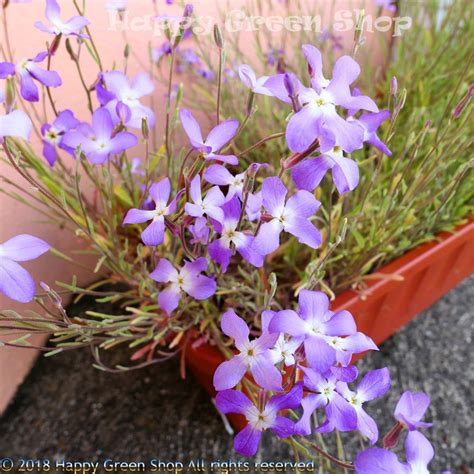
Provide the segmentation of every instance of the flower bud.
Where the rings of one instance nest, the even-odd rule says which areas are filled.
[[[214,27],[214,39],[216,44],[219,49],[223,49],[224,45],[224,41],[221,30],[218,24],[215,24]]]
[[[398,88],[398,84],[396,76],[393,76],[390,83],[390,94],[394,97],[396,96]]]
[[[16,96],[14,82],[13,77],[7,77],[6,81],[5,96],[5,106],[7,113],[11,112],[14,109],[16,100]]]
[[[148,119],[145,117],[143,117],[141,123],[141,127],[142,135],[145,140],[148,140],[149,136],[149,132]]]
[[[474,94],[474,84],[471,84],[467,93],[461,100],[455,108],[451,116],[455,119],[459,117],[469,103],[471,98]]]

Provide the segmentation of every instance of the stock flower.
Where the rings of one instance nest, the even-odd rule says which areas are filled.
[[[374,0],[375,5],[381,7],[381,8],[385,8],[390,11],[392,12],[396,12],[397,6],[396,8],[395,0]]]
[[[223,213],[223,217],[222,221],[213,221],[215,230],[222,236],[213,242],[208,247],[208,251],[211,258],[222,266],[222,271],[226,272],[228,266],[233,253],[231,246],[232,244],[239,254],[248,262],[257,267],[263,266],[263,257],[252,249],[252,245],[254,241],[254,237],[237,229],[242,210],[240,202],[236,197],[225,203],[222,207]]]
[[[342,148],[336,147],[316,157],[305,160],[295,166],[292,170],[292,177],[298,188],[309,191],[313,191],[320,183],[327,171],[331,168],[334,183],[339,193],[343,194],[353,190],[357,185],[359,181],[359,170],[356,161],[344,157]]]
[[[62,35],[66,36],[73,35],[83,38],[88,38],[88,36],[80,33],[82,29],[90,23],[84,16],[73,16],[68,21],[64,22],[60,17],[61,10],[57,0],[46,0],[46,6],[45,15],[51,24],[50,28],[40,21],[35,22],[35,27],[44,32],[56,35]]]
[[[92,118],[92,125],[85,123],[80,123],[75,130],[67,132],[63,137],[62,144],[75,150],[80,146],[81,151],[88,159],[92,164],[102,164],[112,155],[118,154],[138,144],[137,137],[133,134],[125,131],[116,133],[114,131],[114,124],[111,115],[107,109],[101,107],[94,112]]]
[[[160,293],[158,301],[161,308],[169,315],[178,305],[181,297],[181,293],[184,292],[190,296],[198,300],[203,300],[208,298],[214,294],[216,290],[216,283],[214,279],[200,274],[208,269],[208,260],[202,257],[192,262],[186,262],[180,270],[176,270],[170,262],[165,259],[161,259],[156,269],[149,276],[154,280],[161,283],[171,283],[165,290]]]
[[[194,224],[188,227],[193,237],[191,240],[191,243],[194,244],[200,243],[206,245],[209,240],[210,230],[207,224],[207,219],[204,217],[199,217],[195,219]]]
[[[140,99],[145,96],[152,94],[155,87],[151,79],[148,74],[142,73],[135,76],[130,83],[126,75],[118,70],[102,73],[101,77],[107,89],[106,91],[99,87],[97,89],[99,102],[108,109],[111,114],[115,122],[120,122],[122,114],[119,107],[123,107],[126,109],[124,125],[134,128],[141,129],[142,125],[142,119],[146,119],[150,128],[154,126],[155,120],[154,112],[148,107],[141,104]]]
[[[412,431],[421,428],[431,427],[433,423],[422,422],[421,420],[429,406],[430,402],[429,396],[424,393],[413,393],[410,391],[405,391],[400,398],[396,406],[394,414],[395,418],[405,426],[408,430]]]
[[[294,422],[287,418],[278,415],[279,411],[290,409],[296,409],[300,405],[302,394],[302,388],[301,384],[297,384],[286,394],[272,396],[264,406],[258,407],[253,404],[246,395],[239,391],[235,390],[226,390],[218,393],[216,397],[216,405],[223,414],[236,413],[244,415],[248,423],[246,427],[235,436],[234,443],[234,447],[237,452],[245,456],[251,456],[255,455],[258,449],[261,437],[263,431],[269,429],[280,438],[285,438],[294,434]]]
[[[269,331],[288,334],[294,337],[302,337],[304,341],[305,355],[310,366],[322,374],[326,372],[337,362],[337,350],[327,341],[336,336],[348,336],[356,333],[356,326],[352,315],[347,311],[342,311],[335,313],[329,310],[329,299],[325,293],[306,290],[301,290],[298,301],[299,306],[298,313],[291,310],[285,310],[277,312],[269,324]]]
[[[335,429],[342,431],[351,431],[357,429],[357,415],[355,409],[336,391],[337,378],[332,374],[324,376],[320,374],[312,369],[301,367],[304,372],[304,385],[310,393],[302,400],[303,414],[296,426],[296,430],[299,434],[306,435],[310,435],[312,431],[311,426],[312,414],[319,408],[324,408],[327,420],[315,430],[319,432],[329,432]]]
[[[372,445],[378,440],[378,429],[374,420],[367,414],[363,408],[363,404],[366,402],[382,396],[390,389],[390,375],[387,368],[369,371],[362,379],[355,391],[351,391],[346,382],[338,382],[336,385],[338,391],[355,409],[357,416],[357,428],[363,435],[367,437]]]
[[[57,72],[42,69],[36,64],[42,62],[48,55],[48,51],[39,53],[32,59],[25,59],[20,61],[15,64],[7,62],[0,63],[0,79],[18,74],[20,81],[20,93],[23,98],[28,101],[33,102],[39,101],[39,92],[35,81],[47,87],[61,87],[62,81]]]
[[[242,200],[242,196],[245,176],[245,172],[233,176],[225,166],[217,164],[213,164],[206,169],[202,177],[208,182],[220,186],[228,186],[228,191],[226,196],[226,200],[231,200],[236,194]]]
[[[212,129],[205,140],[203,138],[201,128],[196,120],[188,109],[181,109],[180,114],[181,122],[193,148],[201,153],[204,159],[221,161],[233,165],[238,164],[238,160],[236,156],[232,155],[221,155],[216,153],[221,149],[235,136],[239,123],[237,120],[228,120],[221,123]]]
[[[265,178],[262,187],[262,193],[263,205],[270,216],[270,221],[263,224],[254,242],[253,247],[256,251],[262,255],[266,255],[276,250],[279,246],[279,236],[282,231],[287,232],[297,237],[298,241],[311,247],[316,248],[320,246],[322,239],[319,232],[309,219],[319,209],[320,203],[312,194],[307,191],[303,190],[298,191],[286,201],[286,196],[288,191],[279,178],[275,177]]]
[[[337,144],[345,151],[349,153],[361,147],[363,142],[363,131],[358,124],[348,121],[338,114],[336,107],[339,106],[345,109],[362,109],[378,113],[377,105],[368,96],[352,96],[350,86],[360,74],[360,67],[350,56],[342,56],[336,61],[333,71],[333,76],[330,81],[324,78],[322,67],[322,57],[320,51],[312,45],[303,45],[303,52],[308,63],[311,79],[311,88],[302,87],[297,96],[302,108],[292,116],[288,124],[286,135],[287,141],[291,150],[297,152],[303,152],[317,139],[324,135],[333,137],[333,146]]]
[[[434,450],[431,444],[424,435],[416,431],[408,432],[405,443],[406,463],[401,463],[394,452],[380,448],[370,448],[358,454],[355,460],[355,469],[357,474],[429,474],[428,465],[434,457]],[[444,474],[450,474],[446,470]]]
[[[171,184],[169,178],[165,178],[159,182],[152,184],[149,190],[149,194],[155,205],[155,210],[150,210],[138,209],[134,208],[129,210],[123,222],[123,225],[132,224],[140,224],[151,220],[152,221],[145,230],[141,234],[142,241],[148,246],[157,246],[162,244],[164,239],[165,225],[165,216],[176,212],[176,197],[170,204],[169,201],[171,190]]]
[[[201,188],[201,179],[198,173],[191,182],[190,187],[190,196],[193,202],[194,203],[185,203],[185,210],[188,215],[195,217],[201,217],[205,214],[209,217],[221,222],[223,221],[224,215],[224,211],[220,208],[225,202],[225,198],[218,186],[215,186],[208,191],[203,200]]]
[[[295,354],[303,342],[303,338],[287,337],[282,333],[280,333],[275,343],[274,347],[270,349],[273,364],[278,364],[282,361],[286,367],[292,366],[296,364]],[[262,333],[268,332],[269,325],[271,320],[276,313],[270,310],[267,310],[262,313]]]
[[[35,283],[29,272],[17,263],[36,259],[45,253],[50,249],[50,245],[38,238],[27,234],[22,234],[12,238],[0,245],[0,292],[4,294],[8,297],[18,302],[25,303],[32,301],[35,295]]]
[[[363,128],[364,132],[364,141],[377,148],[381,151],[388,156],[392,156],[392,153],[388,147],[380,139],[377,134],[377,130],[381,124],[390,117],[390,111],[384,110],[377,113],[367,113],[363,114],[357,119],[354,120]]]
[[[277,392],[282,391],[282,377],[280,371],[271,363],[271,355],[269,350],[273,347],[279,335],[275,334],[266,333],[251,341],[249,339],[249,329],[245,321],[241,318],[230,308],[222,317],[221,326],[223,333],[234,339],[234,343],[240,354],[234,355],[231,359],[220,364],[214,374],[214,387],[217,391],[226,390],[235,387],[249,370],[257,384],[264,389]]]
[[[32,130],[32,123],[29,117],[23,111],[19,110],[15,110],[7,114],[0,116],[0,143],[3,143],[3,138],[8,136],[22,138],[28,141]]]
[[[74,149],[63,144],[63,136],[69,131],[77,127],[80,123],[74,116],[73,112],[69,110],[65,110],[60,112],[52,124],[43,124],[41,130],[43,145],[43,155],[50,165],[53,166],[58,159],[58,155],[56,147],[63,149],[70,153],[74,153]]]
[[[269,76],[263,76],[257,79],[256,74],[250,66],[246,64],[239,65],[238,72],[242,83],[254,93],[257,94],[261,94],[270,96],[274,96],[272,92],[264,86],[265,82],[268,80]]]

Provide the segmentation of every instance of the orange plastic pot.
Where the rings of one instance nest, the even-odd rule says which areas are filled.
[[[467,224],[459,226],[453,233],[444,232],[431,242],[423,244],[401,256],[378,271],[390,277],[370,281],[363,297],[357,292],[349,290],[338,295],[332,305],[333,311],[347,310],[352,313],[360,330],[369,336],[378,344],[389,338],[418,314],[430,306],[474,271],[474,223],[471,219]],[[214,346],[204,344],[194,349],[190,344],[186,351],[186,364],[196,378],[213,398],[216,393],[213,387],[213,375],[217,367],[224,359],[220,351]],[[239,430],[243,425],[243,417],[229,417],[234,426]]]

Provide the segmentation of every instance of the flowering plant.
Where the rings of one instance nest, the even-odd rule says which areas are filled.
[[[310,43],[301,47],[308,74],[285,70],[260,78],[248,64],[238,64],[237,72],[248,99],[240,107],[245,119],[237,120],[223,109],[224,38],[218,25],[213,35],[219,55],[215,106],[211,127],[197,112],[184,105],[186,89],[173,87],[177,56],[195,64],[196,57],[181,45],[189,34],[186,20],[194,13],[191,5],[186,6],[176,31],[167,28],[168,44],[151,55],[158,68],[164,55],[171,56],[163,114],[163,140],[159,138],[154,108],[145,104],[156,85],[147,72],[128,78],[127,69],[107,68],[102,61],[82,9],[74,1],[78,15],[64,22],[57,0],[46,0],[46,17],[51,26],[39,21],[35,26],[51,37],[44,52],[33,52],[32,59],[16,59],[7,41],[0,69],[5,112],[0,118],[0,137],[4,159],[34,190],[22,189],[30,205],[38,205],[49,218],[84,239],[97,259],[95,273],[106,273],[105,286],[80,287],[76,281],[58,283],[58,290],[41,281],[39,293],[31,276],[18,262],[36,259],[49,250],[72,264],[77,263],[34,235],[18,235],[0,245],[0,292],[21,303],[34,301],[40,309],[24,315],[3,309],[0,313],[5,331],[22,330],[25,334],[4,344],[16,347],[36,347],[29,341],[33,333],[52,333],[52,346],[39,348],[50,354],[81,347],[91,348],[98,369],[116,371],[142,367],[179,354],[184,356],[187,346],[211,343],[219,347],[227,359],[215,372],[216,405],[222,413],[243,414],[248,424],[235,438],[235,449],[244,456],[256,455],[262,431],[269,430],[289,442],[297,454],[321,459],[330,465],[363,473],[396,472],[425,473],[434,451],[420,430],[430,424],[420,421],[430,402],[426,394],[405,392],[395,410],[396,425],[384,439],[384,448],[363,448],[353,463],[329,453],[320,440],[324,433],[357,432],[373,446],[379,438],[376,422],[365,412],[364,403],[384,395],[391,385],[388,368],[368,372],[355,387],[358,374],[352,356],[378,348],[371,339],[358,331],[353,316],[346,311],[331,312],[329,296],[334,295],[324,280],[325,263],[346,236],[349,224],[343,218],[333,234],[321,230],[324,189],[320,186],[330,169],[336,192],[342,196],[354,192],[361,178],[356,154],[369,146],[390,157],[392,153],[378,131],[394,120],[390,110],[380,110],[375,101],[353,85],[361,72],[358,62],[345,54],[336,61],[330,78],[325,76],[321,51]],[[75,110],[59,109],[53,95],[63,82],[54,68],[55,55],[63,45],[77,69],[89,108],[89,116],[80,118]],[[264,97],[289,116],[286,124],[247,148],[238,148],[238,139],[245,134]],[[71,319],[62,304],[61,294],[91,295],[101,303],[119,303],[121,315],[91,312]],[[285,150],[278,158],[251,160],[252,152],[265,142],[285,138]],[[126,357],[133,363],[109,368],[101,359],[102,351],[118,345],[127,345]],[[98,67],[91,85],[85,81],[81,61],[84,54],[90,54]],[[24,112],[41,99],[45,103],[41,129]],[[406,462],[401,462],[391,450],[406,429]],[[29,141],[33,132],[42,143],[41,155]],[[85,191],[84,178],[93,183],[93,198]],[[298,268],[300,248],[304,250],[304,273]],[[327,249],[323,257],[317,255],[324,241]],[[125,48],[125,66],[131,52]],[[3,15],[12,6],[4,4]],[[392,98],[397,95],[392,82]]]

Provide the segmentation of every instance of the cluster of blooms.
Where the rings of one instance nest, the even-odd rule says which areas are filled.
[[[249,65],[241,65],[238,70],[242,83],[253,93],[274,97],[291,106],[292,116],[287,125],[286,138],[292,155],[283,162],[280,176],[266,176],[258,188],[257,173],[270,170],[267,164],[255,163],[235,174],[228,168],[239,164],[239,159],[228,146],[239,132],[240,123],[234,119],[220,122],[204,136],[200,125],[190,110],[181,109],[179,116],[191,148],[187,157],[196,156],[193,166],[180,177],[180,186],[173,192],[173,184],[167,176],[155,183],[144,183],[143,207],[128,210],[123,221],[127,234],[134,237],[138,229],[145,246],[158,247],[165,243],[166,235],[179,236],[183,244],[186,260],[174,263],[162,257],[149,276],[159,284],[158,304],[165,314],[170,316],[179,306],[182,298],[208,299],[216,293],[218,276],[224,275],[236,253],[252,266],[261,268],[267,256],[279,248],[282,234],[314,249],[321,245],[322,237],[312,220],[320,205],[313,192],[330,168],[338,193],[346,193],[358,186],[359,174],[356,162],[346,156],[368,143],[390,156],[390,151],[377,135],[377,129],[388,116],[388,111],[379,111],[374,101],[351,87],[360,72],[358,64],[346,55],[337,60],[330,81],[323,74],[321,53],[313,45],[305,45],[302,49],[308,64],[309,87],[291,72],[258,78]],[[327,295],[321,292],[300,290],[297,310],[264,311],[261,316],[261,336],[251,339],[248,325],[230,308],[222,317],[222,332],[235,340],[235,356],[220,365],[214,376],[217,406],[224,413],[240,413],[246,417],[249,425],[234,438],[237,452],[250,456],[256,453],[262,432],[268,428],[280,437],[339,431],[358,431],[373,444],[379,439],[377,425],[364,409],[364,404],[385,394],[391,384],[387,368],[368,372],[356,387],[349,388],[358,378],[358,371],[351,363],[353,355],[378,348],[371,339],[358,331],[352,315],[346,311],[331,312]],[[53,168],[61,150],[80,160],[84,155],[93,165],[101,165],[136,145],[139,139],[131,130],[152,127],[155,120],[153,111],[141,103],[141,99],[153,92],[155,86],[147,74],[139,74],[131,81],[121,71],[102,71],[96,82],[95,90],[99,107],[92,113],[91,122],[77,120],[72,110],[60,111],[53,122],[42,126],[43,155]],[[391,472],[422,473],[434,454],[429,443],[416,429],[428,426],[420,421],[430,402],[426,395],[405,392],[395,410],[397,425],[387,438],[385,448],[371,448],[358,455],[355,466],[359,473]],[[28,302],[35,297],[35,285],[30,275],[16,262],[37,258],[49,249],[48,244],[30,235],[20,235],[0,245],[0,291],[17,301]],[[37,66],[54,51],[46,51],[29,60],[0,64],[0,79],[19,77],[22,98],[28,101],[39,101],[37,82],[48,88],[61,86],[61,77],[55,72]],[[52,26],[37,22],[37,28],[54,35],[74,35],[86,41],[83,30],[89,21],[79,15],[63,22],[57,0],[47,0],[46,15]],[[6,104],[7,114],[0,117],[0,137],[30,138],[32,123],[25,113],[14,109],[14,104]],[[234,388],[248,379],[248,371],[259,388],[258,404],[254,405],[244,393]],[[409,432],[406,442],[407,463],[401,463],[390,450],[405,427]],[[294,192],[283,182],[282,175],[288,169],[297,188]],[[312,427],[312,415],[317,409],[324,413],[324,421]],[[144,174],[134,160],[133,173],[144,178]],[[294,420],[286,416],[293,409]],[[303,411],[298,419],[295,409]]]
[[[214,376],[214,386],[217,392],[216,405],[223,414],[235,413],[245,416],[248,425],[234,437],[235,450],[246,456],[256,455],[263,431],[270,430],[282,439],[291,436],[307,436],[313,433],[327,433],[336,429],[341,432],[358,431],[373,445],[377,442],[379,435],[376,423],[364,409],[364,404],[384,395],[390,389],[390,376],[387,368],[369,371],[354,388],[348,387],[359,377],[357,368],[350,364],[353,355],[378,348],[371,339],[357,331],[353,316],[346,311],[334,312],[330,311],[328,297],[322,292],[303,290],[299,294],[298,310],[264,311],[261,316],[262,336],[249,340],[250,330],[245,322],[231,308],[223,315],[221,325],[222,332],[232,338],[236,348],[234,357],[218,366]],[[407,391],[401,396],[394,413],[396,424],[384,439],[384,448],[370,448],[360,452],[355,461],[355,471],[362,474],[395,473],[428,473],[427,466],[434,454],[431,444],[418,430],[432,425],[421,421],[431,401],[426,394]],[[242,391],[234,389],[245,377],[259,386],[256,406]],[[409,431],[405,442],[407,463],[402,463],[390,449],[395,447],[404,429]],[[312,414],[318,410],[323,416],[318,426],[312,426]],[[299,408],[302,414],[296,414]]]

